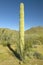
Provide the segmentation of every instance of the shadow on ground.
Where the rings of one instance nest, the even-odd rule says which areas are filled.
[[[10,44],[7,44],[7,48],[8,47],[10,51],[12,51],[13,54],[21,61],[22,61],[19,54],[14,50],[13,51],[13,47],[12,49]]]

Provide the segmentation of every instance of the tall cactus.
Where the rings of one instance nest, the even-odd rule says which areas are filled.
[[[20,22],[19,31],[20,35],[19,33],[20,37],[19,39],[20,43],[19,42],[20,45],[20,51],[21,57],[23,57],[23,53],[24,47],[24,4],[22,3],[20,3]]]

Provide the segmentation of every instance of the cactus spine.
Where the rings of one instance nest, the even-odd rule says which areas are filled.
[[[21,58],[23,56],[24,44],[24,4],[22,3],[20,3],[20,25],[19,29],[20,33],[20,40],[19,38],[20,42],[20,50]]]

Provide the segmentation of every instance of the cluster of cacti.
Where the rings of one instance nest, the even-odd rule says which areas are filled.
[[[20,52],[21,58],[23,56],[24,46],[24,4],[22,2],[20,5],[20,22],[19,31],[20,31],[19,35],[20,35],[19,39],[20,43],[19,41],[20,47]]]

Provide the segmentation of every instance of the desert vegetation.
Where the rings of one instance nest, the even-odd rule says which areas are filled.
[[[19,42],[19,31],[7,29],[5,28],[0,28],[0,65],[4,65],[2,64],[6,65],[7,62],[7,65],[13,65],[11,64],[15,65],[19,65],[20,63],[21,62],[22,62],[20,57],[20,53]],[[21,64],[24,65],[26,64],[29,65],[31,64],[32,65],[38,64],[36,65],[43,65],[43,27],[35,27],[33,28],[32,28],[28,30],[25,31],[25,42],[23,43],[25,43],[24,47],[24,51],[23,55],[24,59],[24,64]],[[8,63],[8,61],[9,61],[9,62]]]

